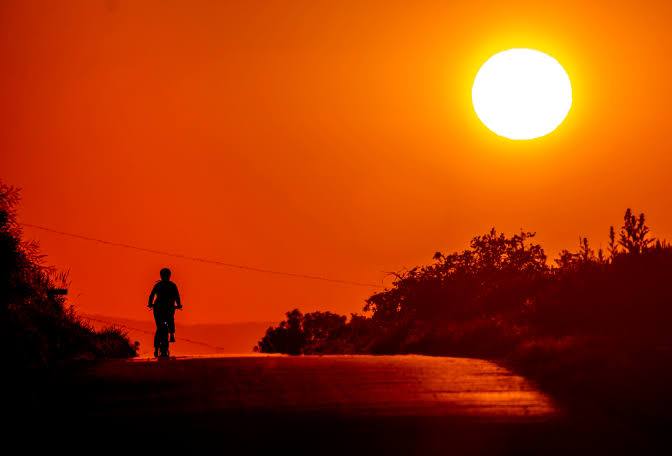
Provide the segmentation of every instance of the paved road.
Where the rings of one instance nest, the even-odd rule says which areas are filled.
[[[112,362],[97,366],[87,372],[86,380],[106,384],[143,386],[134,390],[124,388],[121,394],[113,388],[108,394],[93,397],[99,412],[104,414],[125,413],[131,408],[138,413],[149,410],[165,413],[176,411],[192,414],[240,411],[249,412],[315,413],[332,415],[443,416],[468,416],[485,418],[538,419],[553,416],[554,410],[551,401],[522,378],[488,361],[473,359],[414,356],[365,356],[251,357],[183,358],[166,361],[142,360],[130,362]],[[154,391],[151,395],[145,394],[147,389]]]
[[[122,449],[140,443],[192,450],[213,445],[236,454],[273,452],[357,454],[536,454],[561,438],[556,429],[561,417],[548,397],[537,391],[522,378],[490,362],[472,359],[413,356],[340,356],[306,357],[249,356],[245,357],[181,358],[158,362],[153,360],[114,361],[91,365],[51,379],[49,389],[33,392],[31,417],[40,416],[39,426],[67,427],[70,435],[76,430],[77,439],[68,443],[75,445],[85,439]]]

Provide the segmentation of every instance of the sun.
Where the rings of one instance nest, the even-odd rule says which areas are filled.
[[[517,48],[499,52],[487,60],[478,71],[472,87],[472,100],[474,109],[479,119],[492,131],[500,136],[515,140],[528,140],[545,136],[552,132],[564,121],[572,105],[572,88],[568,74],[557,60],[547,54],[533,49]]]

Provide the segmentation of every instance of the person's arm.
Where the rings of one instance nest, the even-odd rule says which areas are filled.
[[[154,303],[154,299],[156,295],[156,284],[152,289],[152,290],[149,296],[148,307],[151,309],[153,307]]]
[[[176,284],[175,287],[175,291],[176,307],[179,309],[183,308],[182,307],[180,295]]]

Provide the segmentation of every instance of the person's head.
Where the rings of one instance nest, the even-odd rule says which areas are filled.
[[[170,269],[166,268],[164,268],[160,270],[160,274],[161,280],[166,281],[170,280],[171,274],[171,273]]]

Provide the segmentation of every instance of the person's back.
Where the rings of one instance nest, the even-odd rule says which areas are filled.
[[[152,293],[157,297],[154,302],[154,306],[158,306],[160,311],[174,312],[176,303],[179,301],[179,293],[176,284],[169,280],[160,280],[155,283]]]

